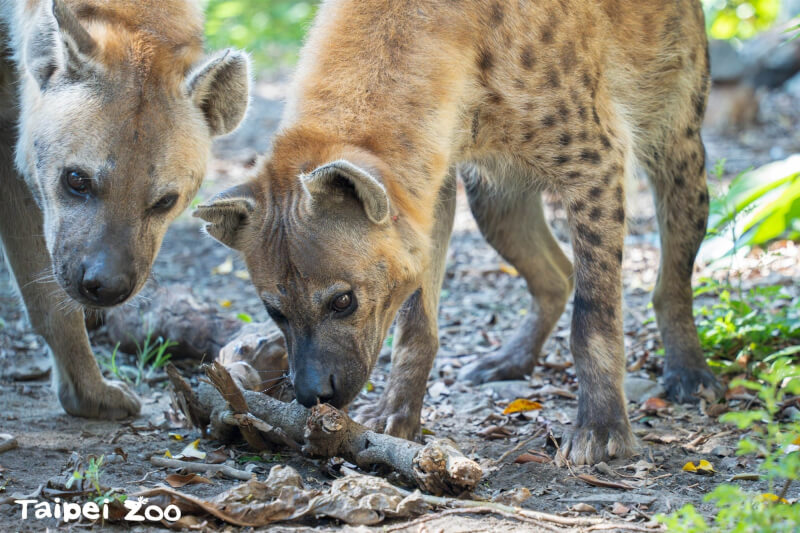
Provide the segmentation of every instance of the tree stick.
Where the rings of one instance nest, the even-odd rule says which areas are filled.
[[[177,372],[170,373],[173,389],[182,391],[180,405],[191,411],[193,416],[186,415],[190,420],[209,421],[213,434],[218,437],[229,436],[231,428],[246,426],[249,430],[258,431],[267,440],[280,444],[287,438],[302,446],[301,450],[305,455],[327,457],[338,456],[364,467],[375,464],[387,465],[414,482],[422,489],[434,494],[459,493],[472,490],[483,476],[480,466],[466,457],[449,441],[436,439],[425,445],[374,432],[351,420],[347,415],[327,404],[320,405],[307,409],[295,402],[289,403],[279,401],[264,394],[240,389],[230,377],[224,366],[215,362],[205,368],[213,384],[201,383],[196,392],[176,382]],[[230,413],[243,410],[245,404],[249,414],[271,427],[280,429],[279,439],[274,433],[264,433],[249,418]]]
[[[149,460],[154,466],[183,469],[189,472],[206,473],[221,473],[230,478],[245,481],[252,479],[254,475],[245,471],[236,469],[223,464],[214,464],[191,462],[157,456],[151,456]]]

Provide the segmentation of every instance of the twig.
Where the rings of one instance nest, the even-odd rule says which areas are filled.
[[[153,464],[160,467],[177,468],[183,469],[189,472],[206,473],[221,473],[227,477],[244,481],[249,481],[254,475],[245,471],[233,468],[223,464],[196,463],[157,456],[151,456],[149,460]]]
[[[792,480],[791,479],[787,479],[784,484],[780,493],[778,496],[778,502],[785,499],[785,497],[792,482]]]
[[[489,467],[493,467],[498,465],[502,463],[505,459],[515,452],[526,446],[535,439],[539,437],[544,432],[544,428],[540,428],[536,433],[527,439],[523,440],[511,449],[502,454],[500,457],[495,460],[491,460],[488,465]]]

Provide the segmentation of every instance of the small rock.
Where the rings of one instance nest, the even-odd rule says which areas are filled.
[[[448,395],[449,391],[447,385],[442,381],[438,381],[428,388],[428,394],[432,397],[430,398],[436,399],[443,395]]]
[[[591,505],[584,503],[577,503],[568,509],[572,511],[582,513],[595,513],[597,512],[596,508]]]
[[[711,454],[720,457],[728,457],[733,455],[734,450],[729,447],[720,445],[715,447],[711,450]]]
[[[649,398],[660,396],[664,391],[663,387],[654,380],[632,376],[627,376],[624,383],[624,389],[628,401],[636,403],[641,403]]]

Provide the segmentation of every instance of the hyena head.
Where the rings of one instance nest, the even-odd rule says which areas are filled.
[[[202,16],[195,6],[182,0],[165,1],[158,6],[138,6],[134,0],[122,0],[111,5],[93,0],[46,0],[22,16],[27,26],[21,34],[20,61],[22,110],[16,159],[44,216],[44,235],[52,259],[53,275],[69,297],[89,307],[118,305],[142,289],[169,223],[191,202],[204,176],[212,137],[229,132],[239,124],[246,110],[249,86],[247,57],[240,52],[226,51],[202,63]]]
[[[394,208],[381,176],[385,175],[378,160],[358,149],[344,148],[316,156],[297,165],[282,164],[276,154],[261,167],[259,178],[225,191],[198,209],[195,215],[207,220],[206,231],[220,242],[243,253],[252,281],[269,314],[285,335],[290,365],[290,374],[298,401],[307,407],[323,401],[340,408],[348,404],[365,385],[395,314],[418,286],[415,281],[422,270],[423,243],[409,236],[419,234]]]

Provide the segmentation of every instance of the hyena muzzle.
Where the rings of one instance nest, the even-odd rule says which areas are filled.
[[[359,413],[362,420],[381,430],[410,439],[417,434],[427,378],[438,346],[437,308],[454,208],[456,175],[462,175],[477,223],[490,244],[523,275],[532,296],[532,309],[517,335],[499,351],[464,369],[462,376],[474,382],[523,377],[531,369],[574,288],[571,344],[580,390],[576,428],[563,442],[563,454],[580,465],[630,453],[634,445],[623,389],[625,366],[621,307],[626,178],[642,169],[654,186],[663,255],[653,302],[666,351],[665,382],[670,397],[688,401],[699,386],[718,386],[704,360],[693,321],[691,276],[696,253],[705,232],[708,204],[701,126],[709,83],[707,45],[699,0],[629,4],[616,0],[546,0],[541,2],[433,1],[406,2],[335,0],[323,4],[303,52],[284,119],[270,153],[250,182],[225,192],[198,210],[212,236],[243,253],[258,294],[285,335],[297,397],[305,406],[321,401],[343,406],[357,395],[371,371],[391,322],[397,318],[389,383],[381,400]],[[575,265],[565,257],[546,225],[540,195],[542,189],[556,191],[566,205]]]

